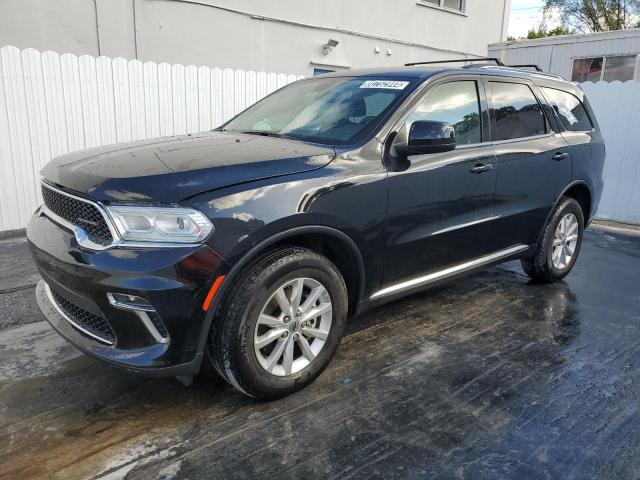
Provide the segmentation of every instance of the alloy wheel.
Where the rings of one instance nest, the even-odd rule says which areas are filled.
[[[327,289],[319,282],[310,278],[297,278],[285,282],[275,290],[261,310],[254,332],[254,351],[259,363],[268,373],[278,376],[285,376],[297,373],[311,364],[318,355],[326,343],[332,323],[332,303]]]
[[[567,267],[570,263],[573,257],[577,245],[579,232],[578,227],[579,225],[577,217],[572,213],[568,213],[562,217],[557,226],[553,241],[552,260],[554,268],[561,270]]]

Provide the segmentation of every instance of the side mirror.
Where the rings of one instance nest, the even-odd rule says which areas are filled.
[[[429,121],[414,121],[410,128],[408,135],[408,143],[399,143],[394,145],[395,150],[399,155],[406,156],[422,154],[439,153],[450,151],[456,148],[455,132],[453,126],[447,122]]]

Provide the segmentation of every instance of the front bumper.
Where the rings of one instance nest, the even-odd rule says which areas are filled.
[[[201,308],[212,281],[227,271],[228,267],[225,261],[206,245],[169,248],[127,248],[117,247],[101,251],[88,250],[79,246],[72,232],[37,211],[28,225],[27,236],[32,253],[43,279],[36,288],[37,305],[53,328],[71,343],[86,353],[121,367],[145,374],[175,376],[195,373],[199,368],[203,352],[203,328],[206,312]],[[108,295],[117,293],[142,297],[153,306],[155,323],[164,337],[158,337],[140,312],[118,308],[111,303]],[[71,318],[77,312],[94,319],[104,319],[110,328],[111,335],[95,334],[95,330],[82,328],[84,324]],[[63,308],[70,305],[72,310]]]

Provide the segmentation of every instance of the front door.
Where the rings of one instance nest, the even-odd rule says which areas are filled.
[[[455,128],[457,148],[450,152],[411,156],[391,164],[388,179],[388,207],[385,237],[383,288],[422,277],[485,255],[491,250],[489,239],[494,216],[495,160],[493,149],[488,140],[488,115],[484,99],[482,82],[476,77],[463,78],[453,80],[444,80],[430,87],[423,97],[397,127],[397,139],[407,135],[408,129],[415,120],[427,120],[448,122]]]

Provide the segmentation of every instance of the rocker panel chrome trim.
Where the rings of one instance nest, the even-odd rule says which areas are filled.
[[[479,267],[527,250],[530,246],[521,244],[502,250],[493,253],[489,255],[485,256],[457,265],[413,279],[404,281],[384,288],[373,294],[370,298],[371,300],[397,293],[417,287],[428,285],[428,284],[474,268]]]

